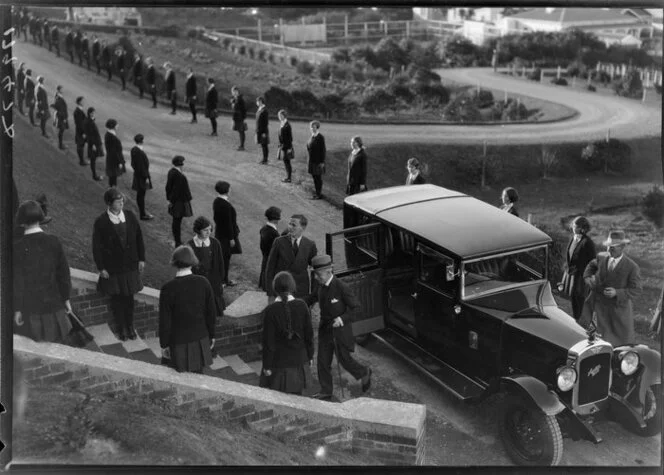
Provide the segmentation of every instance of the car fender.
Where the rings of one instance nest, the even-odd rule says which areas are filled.
[[[517,375],[515,376],[507,376],[501,378],[501,387],[508,392],[515,394],[520,394],[530,400],[546,414],[551,416],[556,415],[563,411],[565,407],[556,393],[547,388],[546,384],[539,380],[531,376],[525,375]]]
[[[639,376],[639,400],[641,404],[645,404],[645,394],[647,390],[651,385],[661,383],[661,356],[659,352],[641,344],[635,344],[633,345],[624,345],[614,348],[614,353],[618,353],[622,351],[630,350],[636,352],[639,356],[641,365],[643,365],[643,371]]]

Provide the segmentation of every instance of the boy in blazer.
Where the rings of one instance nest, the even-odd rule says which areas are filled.
[[[264,284],[268,296],[277,296],[272,287],[272,282],[276,274],[282,271],[290,271],[296,283],[295,298],[309,299],[310,293],[310,279],[308,269],[317,253],[317,248],[315,242],[304,236],[308,221],[304,215],[296,214],[291,216],[288,226],[288,233],[275,239],[271,248],[266,265]]]
[[[268,111],[265,104],[263,96],[256,99],[257,110],[256,115],[256,143],[260,145],[262,150],[262,159],[258,164],[268,164],[268,155],[269,133],[268,129],[269,123]]]
[[[260,229],[260,248],[262,256],[261,266],[259,280],[259,289],[266,290],[264,282],[267,262],[273,243],[279,236],[277,225],[281,217],[281,209],[277,207],[271,206],[265,212],[265,216],[267,220],[266,224]]]
[[[211,136],[217,136],[217,119],[218,95],[217,91],[215,87],[215,83],[213,78],[209,77],[207,80],[208,84],[208,90],[206,91],[205,104],[205,115],[209,118],[212,128]]]
[[[286,111],[282,109],[278,113],[278,117],[280,121],[280,126],[278,134],[279,146],[279,154],[278,158],[283,160],[285,168],[288,176],[282,181],[286,183],[291,183],[292,171],[291,160],[294,155],[293,144],[292,129],[290,124],[288,121]]]
[[[149,161],[147,156],[143,149],[144,136],[138,133],[134,138],[136,145],[132,148],[130,153],[131,159],[131,165],[134,172],[133,176],[132,189],[137,192],[137,203],[139,210],[141,220],[151,220],[155,217],[145,211],[145,194],[148,189],[152,189],[152,185],[149,170]]]
[[[218,194],[217,198],[213,201],[213,214],[215,225],[215,237],[221,244],[225,272],[224,279],[225,286],[234,286],[236,283],[229,279],[229,273],[230,259],[233,248],[239,249],[238,235],[240,231],[237,222],[236,210],[230,202],[228,198],[230,190],[230,183],[223,181],[218,181],[215,185],[215,190]]]
[[[351,355],[354,350],[354,338],[352,326],[352,317],[346,312],[360,307],[360,302],[346,283],[336,278],[333,273],[331,257],[327,255],[321,255],[314,258],[312,262],[315,277],[319,284],[318,292],[314,296],[320,307],[320,320],[318,338],[318,350],[317,361],[318,377],[321,388],[321,392],[313,396],[319,399],[330,400],[333,393],[333,382],[331,368],[333,356],[336,354],[338,362],[357,380],[361,380],[362,392],[366,392],[370,388],[372,370],[358,363]]]
[[[176,81],[175,74],[173,70],[170,62],[166,62],[163,67],[166,71],[165,73],[166,93],[169,100],[171,104],[171,110],[170,114],[175,116],[176,112],[177,103],[176,86]]]
[[[93,180],[98,181],[102,180],[103,177],[96,174],[96,160],[98,156],[103,156],[103,152],[101,138],[98,128],[95,121],[95,110],[93,107],[89,107],[87,111],[87,118],[84,124],[84,129],[86,138],[86,142],[88,146],[88,157],[90,161],[90,166]]]
[[[197,89],[197,84],[196,79],[194,75],[193,68],[189,68],[187,77],[185,85],[186,93],[186,99],[188,104],[192,115],[191,123],[197,123],[196,109]]]
[[[185,159],[183,156],[177,155],[172,160],[173,167],[169,170],[167,177],[167,182],[165,188],[167,200],[169,201],[169,213],[173,217],[172,226],[172,231],[176,248],[182,244],[181,237],[181,224],[184,217],[189,217],[193,216],[193,211],[191,205],[192,196],[190,190],[187,179],[182,170]]]
[[[157,108],[156,89],[156,73],[152,58],[147,58],[146,62],[147,62],[146,80],[150,93],[152,100],[152,104],[153,102],[152,108]]]
[[[319,133],[320,125],[320,121],[313,121],[310,123],[311,137],[307,143],[308,159],[308,172],[312,175],[315,191],[312,197],[315,200],[322,199],[322,186],[323,184],[322,177],[325,172],[325,166],[326,150],[325,141],[323,135]]]
[[[74,110],[73,115],[75,126],[75,139],[77,154],[79,158],[79,163],[82,167],[88,164],[84,157],[84,151],[86,140],[85,128],[86,114],[83,105],[83,96],[76,97],[76,107]]]
[[[106,150],[106,173],[109,179],[109,187],[113,187],[117,186],[117,177],[125,173],[126,169],[125,161],[122,148],[122,144],[120,140],[117,136],[117,121],[114,119],[108,119],[106,123],[107,130],[104,138],[104,142]]]

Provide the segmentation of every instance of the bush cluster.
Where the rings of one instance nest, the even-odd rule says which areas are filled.
[[[565,78],[561,77],[560,78],[554,77],[551,81],[552,84],[562,86],[567,86],[568,84],[567,80]]]
[[[635,98],[641,97],[643,90],[643,86],[638,71],[634,69],[629,69],[624,77],[617,79],[612,86],[616,94],[621,96]]]
[[[519,121],[527,119],[530,113],[523,103],[512,98],[508,98],[507,101],[499,101],[495,103],[492,108],[492,116],[493,120],[498,120],[506,122],[515,121]]]
[[[629,145],[617,139],[610,139],[608,142],[605,140],[596,141],[588,144],[582,149],[581,157],[589,171],[612,171],[618,173],[624,173],[628,172],[631,166],[631,149]]]
[[[660,229],[664,223],[664,191],[659,186],[654,186],[646,195],[643,199],[641,204],[642,212],[652,223]]]

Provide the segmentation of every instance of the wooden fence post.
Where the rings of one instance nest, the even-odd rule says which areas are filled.
[[[561,75],[561,68],[559,64],[557,67],[557,79],[560,79]]]
[[[347,13],[344,17],[344,39],[346,44],[348,43],[349,39],[348,17]]]
[[[485,139],[483,142],[483,151],[481,169],[481,188],[485,189],[486,187],[486,171],[487,149],[487,142]]]

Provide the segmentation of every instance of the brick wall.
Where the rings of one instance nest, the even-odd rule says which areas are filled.
[[[195,374],[179,373],[169,368],[51,343],[38,343],[20,336],[14,336],[14,359],[23,367],[23,378],[28,384],[62,387],[115,398],[136,398],[162,406],[164,410],[190,413],[192,417],[203,415],[208,419],[242,423],[253,429],[283,440],[297,440],[325,445],[333,450],[350,451],[366,455],[367,459],[379,464],[419,465],[424,463],[424,430],[426,410],[424,405],[360,398],[338,404],[285,394],[236,382]]]
[[[215,351],[222,356],[237,354],[245,361],[254,361],[262,358],[262,344],[261,344],[263,328],[261,314],[254,314],[238,318],[229,318],[225,317],[217,320],[215,328]]]

